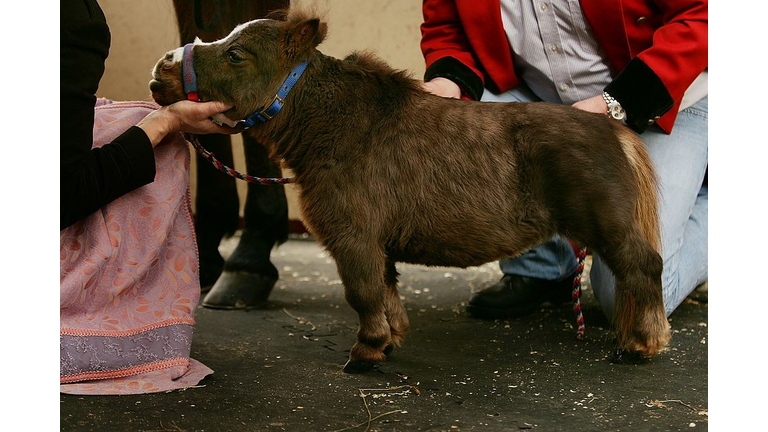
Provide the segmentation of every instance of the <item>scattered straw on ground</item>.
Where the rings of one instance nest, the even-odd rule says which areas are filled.
[[[364,432],[369,431],[374,421],[386,416],[397,413],[407,413],[407,411],[401,410],[393,410],[374,416],[371,413],[367,398],[369,396],[373,399],[381,397],[401,396],[409,394],[412,390],[415,394],[420,395],[420,391],[417,387],[410,385],[401,385],[403,386],[391,387],[384,389],[358,389],[359,393],[358,396],[362,399],[368,419],[358,424],[333,431],[334,432],[342,432],[359,428],[365,426]]]

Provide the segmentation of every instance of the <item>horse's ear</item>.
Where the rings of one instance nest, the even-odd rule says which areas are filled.
[[[285,27],[284,40],[286,52],[291,56],[295,56],[309,51],[321,43],[324,39],[327,33],[327,25],[316,18],[310,18],[295,22],[287,21]]]

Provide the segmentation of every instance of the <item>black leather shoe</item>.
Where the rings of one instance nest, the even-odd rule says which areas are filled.
[[[506,275],[497,283],[488,288],[474,294],[470,299],[466,310],[475,317],[492,319],[518,317],[533,313],[543,302],[548,301],[557,304],[566,302],[571,300],[571,295],[575,273],[557,281],[553,281],[515,275]]]

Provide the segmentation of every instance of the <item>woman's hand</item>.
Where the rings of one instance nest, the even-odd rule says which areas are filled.
[[[146,116],[136,125],[144,130],[154,147],[167,135],[174,132],[184,132],[198,134],[209,134],[213,133],[226,134],[233,134],[241,132],[232,128],[215,124],[209,119],[212,115],[228,110],[232,106],[219,102],[204,102],[200,103],[189,101],[180,101],[173,104],[162,107]]]
[[[584,100],[582,100],[577,102],[572,105],[575,108],[583,110],[589,112],[607,115],[608,113],[608,107],[602,95],[598,95]]]
[[[422,84],[422,89],[438,96],[449,98],[461,98],[461,87],[447,78],[437,77],[429,81]]]

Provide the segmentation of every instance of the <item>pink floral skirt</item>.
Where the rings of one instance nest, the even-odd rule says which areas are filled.
[[[154,181],[117,199],[96,212],[60,232],[60,392],[75,394],[133,394],[157,392],[193,386],[213,371],[189,357],[194,323],[194,314],[200,295],[197,248],[190,208],[189,189],[189,149],[180,135],[172,135],[155,148],[156,176]],[[145,102],[114,102],[100,100],[95,111],[94,148],[110,142],[159,106]]]

